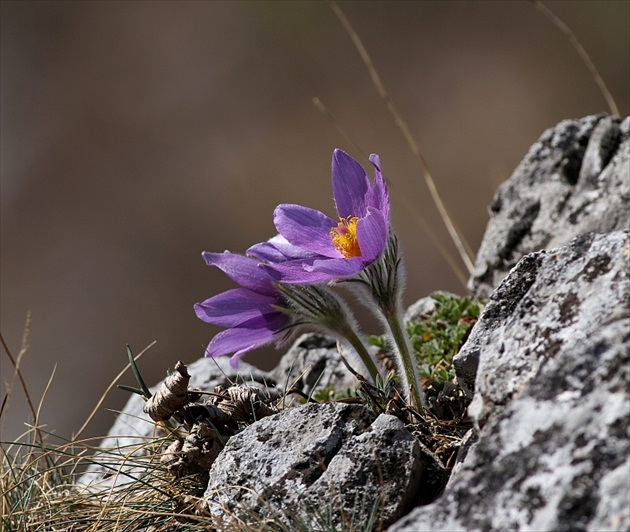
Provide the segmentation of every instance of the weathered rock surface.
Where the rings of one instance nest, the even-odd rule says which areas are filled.
[[[332,385],[338,390],[356,386],[356,379],[346,368],[338,355],[336,343],[333,339],[317,334],[305,334],[297,339],[274,370],[266,372],[242,361],[236,369],[231,366],[227,357],[220,357],[215,359],[201,358],[187,366],[191,378],[188,386],[211,392],[217,385],[226,387],[232,382],[256,385],[266,393],[281,395],[292,386],[306,396],[315,390]],[[109,489],[114,482],[119,487],[144,474],[144,467],[136,467],[124,459],[125,453],[148,454],[142,447],[156,435],[155,423],[143,411],[144,399],[138,395],[133,394],[100,444],[103,453],[98,465],[92,463],[76,484],[97,489]],[[290,394],[284,402],[285,406],[293,404],[296,395]],[[149,389],[153,394],[160,386],[161,382]]]
[[[416,440],[396,417],[385,415],[378,416],[359,405],[341,403],[309,404],[286,410],[248,427],[230,440],[210,470],[210,479],[205,498],[210,511],[227,519],[230,514],[253,524],[267,518],[279,519],[291,527],[300,524],[312,530],[316,523],[331,519],[336,526],[342,526],[344,517],[358,529],[364,529],[374,507],[378,506],[385,526],[401,515],[415,501],[416,491],[425,463]]]
[[[269,379],[277,383],[280,389],[295,389],[307,396],[313,393],[315,388],[324,389],[331,386],[338,390],[356,387],[356,379],[344,365],[337,350],[336,341],[332,338],[319,334],[304,334],[297,339],[275,368],[269,374]],[[290,396],[286,399],[292,404]]]
[[[490,208],[490,218],[484,238],[478,252],[474,272],[468,285],[478,297],[487,297],[523,256],[532,252],[566,245],[573,237],[586,232],[608,232],[630,228],[630,117],[624,120],[606,115],[595,115],[576,120],[565,120],[543,134],[507,181],[500,186]]]
[[[620,231],[609,234],[585,234],[574,239],[568,247],[526,255],[496,290],[462,350],[461,356],[480,356],[471,413],[478,427],[478,439],[451,477],[444,494],[432,504],[418,508],[394,525],[390,531],[454,530],[528,530],[571,531],[628,530],[630,523],[630,288],[628,265],[630,258],[630,232]]]
[[[409,322],[425,318],[435,312],[436,306],[435,298],[428,296],[420,299],[408,307],[404,315],[404,321]]]
[[[479,362],[481,366],[476,380],[482,394],[475,398],[477,405],[483,395],[486,406],[495,403],[502,405],[537,372],[541,363],[571,340],[586,341],[593,332],[628,305],[628,288],[625,280],[628,265],[627,232],[620,231],[607,235],[585,234],[575,238],[568,247],[534,253],[524,257],[492,295],[480,320],[473,329],[468,340],[453,360],[460,384],[465,391],[472,392]],[[516,349],[522,354],[514,361],[512,355]]]

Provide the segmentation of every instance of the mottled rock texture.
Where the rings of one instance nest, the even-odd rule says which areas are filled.
[[[606,115],[597,115],[575,120],[566,120],[546,131],[534,145],[509,179],[499,187],[490,209],[490,219],[476,259],[475,269],[468,284],[477,297],[487,297],[523,256],[532,252],[566,245],[573,237],[586,232],[607,232],[630,228],[630,117],[624,120]]]
[[[338,390],[356,387],[356,379],[348,370],[340,358],[336,341],[332,338],[318,334],[304,334],[297,339],[273,370],[269,374],[269,380],[277,382],[280,389],[294,389],[307,396],[313,393],[316,388],[323,389],[331,386]],[[294,396],[289,396],[287,400],[290,405]]]
[[[564,248],[534,253],[524,257],[494,292],[460,355],[480,356],[471,412],[477,426],[478,438],[452,476],[443,495],[432,504],[417,508],[390,529],[394,531],[453,530],[526,530],[571,531],[627,530],[630,526],[630,288],[628,266],[630,259],[630,232],[620,231],[607,234],[585,234],[575,238]]]
[[[611,316],[615,316],[628,305],[628,289],[626,281],[628,262],[626,243],[627,232],[620,231],[606,235],[587,233],[573,239],[568,247],[533,253],[524,257],[490,297],[482,318],[475,326],[468,340],[454,359],[460,385],[470,393],[475,386],[475,375],[486,405],[493,403],[505,404],[523,383],[523,377],[534,375],[542,362],[570,341],[584,341]],[[516,361],[511,356],[516,348],[520,354]],[[478,405],[482,395],[478,395],[475,400]],[[477,373],[477,364],[482,366]]]
[[[351,523],[354,528],[364,530],[375,507],[385,526],[401,515],[415,500],[417,487],[426,464],[421,455],[418,443],[397,418],[384,414],[377,416],[360,405],[340,403],[310,404],[286,410],[250,426],[231,439],[210,470],[210,480],[205,497],[209,510],[225,519],[231,514],[253,526],[268,518],[283,522],[291,529],[316,530],[317,525],[330,520],[337,528]]]

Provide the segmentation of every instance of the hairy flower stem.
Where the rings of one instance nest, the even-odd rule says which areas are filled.
[[[414,409],[421,414],[425,405],[425,399],[418,373],[417,366],[408,335],[401,324],[400,312],[384,312],[384,316],[390,331],[393,340],[397,364],[403,387],[408,396],[406,398]]]
[[[355,319],[343,300],[326,287],[321,285],[289,285],[277,284],[278,289],[284,296],[287,304],[286,308],[279,309],[293,317],[293,326],[308,324],[322,329],[341,339],[345,339],[354,349],[375,383],[382,378],[373,358],[368,351],[354,328]]]
[[[387,248],[381,257],[362,271],[358,276],[358,280],[367,290],[369,297],[365,302],[372,310],[375,302],[393,342],[395,363],[400,376],[405,398],[417,412],[421,413],[425,405],[425,401],[415,357],[407,334],[404,328],[402,317],[402,294],[404,286],[404,271],[396,236],[391,234]]]
[[[382,378],[371,356],[365,346],[356,333],[353,328],[348,325],[343,329],[338,332],[350,343],[363,362],[371,376],[374,383],[376,384]]]

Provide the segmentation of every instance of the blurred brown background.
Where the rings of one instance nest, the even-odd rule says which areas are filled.
[[[65,437],[77,430],[114,376],[126,365],[125,343],[138,352],[155,339],[158,343],[139,362],[150,385],[161,379],[178,358],[189,363],[202,356],[205,345],[217,330],[197,320],[191,305],[232,286],[222,274],[203,265],[201,251],[240,251],[273,235],[272,210],[280,202],[302,203],[333,214],[330,169],[331,150],[341,146],[367,165],[367,161],[310,102],[316,95],[327,105],[364,153],[379,152],[386,177],[393,182],[393,218],[406,254],[408,277],[407,304],[439,288],[464,293],[465,289],[400,198],[410,201],[454,254],[412,155],[375,90],[347,34],[325,2],[216,1],[200,2],[1,2],[1,217],[1,330],[14,356],[18,355],[26,312],[33,314],[28,350],[21,365],[34,402],[39,401],[55,364],[57,371],[42,410],[41,422]],[[530,2],[429,2],[361,1],[340,4],[364,40],[385,83],[421,147],[447,205],[474,250],[478,247],[487,219],[486,209],[498,184],[508,176],[543,130],[562,120],[608,110],[591,76],[563,35]],[[547,2],[580,39],[603,75],[624,115],[629,111],[629,3],[624,1]],[[16,438],[28,416],[22,391],[14,382],[9,408],[2,421],[2,441]],[[129,394],[115,389],[84,436],[103,435],[110,424]],[[244,359],[265,369],[273,367],[280,354],[268,349]],[[4,351],[0,357],[3,398],[13,372]],[[129,373],[121,382],[136,384]]]

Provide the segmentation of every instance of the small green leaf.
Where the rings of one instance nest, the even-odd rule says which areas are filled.
[[[148,399],[152,396],[152,394],[146,385],[140,374],[139,370],[135,362],[131,349],[129,345],[126,345],[129,362],[135,377],[142,390],[144,396]]]
[[[140,395],[144,397],[146,393],[142,390],[131,386],[123,385],[125,384],[121,384],[116,386],[118,387],[116,388],[126,391]]]

